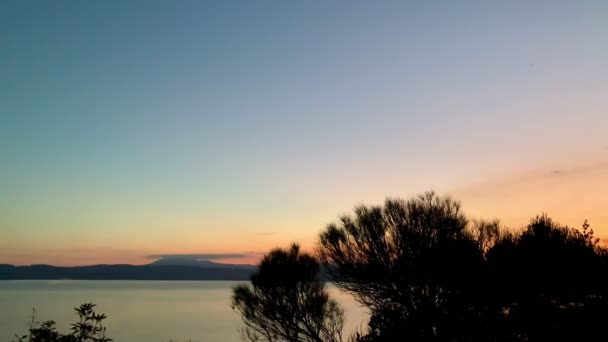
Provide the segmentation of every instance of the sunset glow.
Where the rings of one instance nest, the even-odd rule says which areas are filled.
[[[154,254],[239,254],[215,262],[255,264],[267,250],[297,241],[307,250],[314,249],[319,231],[358,204],[381,204],[386,197],[407,197],[430,190],[456,198],[470,218],[499,218],[507,227],[520,228],[536,215],[545,212],[559,222],[578,228],[586,218],[600,238],[608,239],[608,44],[597,44],[608,38],[608,2],[598,2],[596,6],[576,6],[576,2],[474,2],[468,7],[449,2],[442,6],[424,2],[393,2],[370,8],[363,2],[262,2],[144,2],[50,2],[29,9],[22,1],[0,4],[0,157],[0,264],[30,265],[146,264]]]

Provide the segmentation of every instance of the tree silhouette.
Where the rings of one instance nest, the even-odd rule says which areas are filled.
[[[371,311],[367,334],[359,337],[360,341],[386,341],[403,340],[426,341],[547,341],[597,340],[595,327],[599,327],[608,317],[608,255],[586,221],[581,231],[557,224],[546,215],[537,216],[522,231],[510,231],[501,228],[498,221],[470,221],[461,213],[459,204],[448,197],[440,197],[431,192],[408,200],[387,199],[384,206],[358,206],[352,216],[341,216],[339,224],[330,224],[319,236],[319,257],[338,287],[352,294]]]
[[[343,318],[343,311],[335,301],[330,299],[324,283],[318,280],[319,263],[313,256],[301,252],[298,244],[294,244],[288,249],[274,249],[262,259],[258,270],[251,278],[251,286],[243,284],[233,288],[232,308],[240,313],[244,322],[243,339],[248,341],[329,342],[337,342],[342,340]]]
[[[467,325],[476,324],[479,279],[483,261],[479,243],[468,228],[468,221],[461,211],[459,203],[447,197],[440,197],[431,192],[409,200],[387,199],[384,206],[360,206],[356,208],[354,217],[342,216],[338,225],[332,223],[320,234],[319,256],[338,287],[354,295],[357,300],[370,308],[371,314],[367,339],[380,340],[411,339],[415,340],[438,339],[457,337],[466,332]]]
[[[593,231],[585,221],[582,231],[559,225],[544,214],[531,220],[530,224],[521,233],[498,241],[493,248],[488,251],[487,260],[489,273],[488,278],[495,290],[492,297],[486,299],[495,310],[504,312],[495,322],[495,333],[505,340],[517,336],[522,340],[535,341],[596,340],[597,332],[591,327],[599,327],[608,317],[608,285],[606,278],[605,250],[598,245],[598,240],[593,237]]]

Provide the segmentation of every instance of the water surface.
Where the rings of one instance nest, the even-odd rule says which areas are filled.
[[[231,288],[239,282],[227,281],[86,281],[62,280],[60,281],[0,281],[0,341],[11,341],[14,334],[25,332],[30,321],[33,307],[38,311],[37,320],[42,321],[52,319],[56,321],[61,332],[67,331],[70,323],[76,320],[73,308],[84,302],[93,302],[98,305],[97,310],[107,315],[108,336],[119,342],[187,341],[200,342],[235,342],[240,341],[239,329],[242,325],[240,318],[230,307]],[[357,304],[350,296],[341,293],[336,289],[330,286],[330,292],[345,307],[347,319],[347,332],[362,325],[367,317],[366,311]]]

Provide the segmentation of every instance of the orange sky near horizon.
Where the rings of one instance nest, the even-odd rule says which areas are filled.
[[[310,251],[323,227],[360,204],[382,204],[387,196],[406,198],[431,190],[453,196],[471,218],[500,219],[507,227],[520,228],[543,211],[560,223],[579,228],[586,218],[600,238],[608,240],[608,22],[608,1],[518,1],[414,1],[364,2],[292,1],[260,2],[154,1],[143,4],[127,1],[57,1],[47,2],[0,2],[0,195],[0,263],[72,265],[151,262],[150,255],[185,254],[240,254],[243,258],[217,259],[223,262],[254,263],[272,247],[286,247],[294,240]]]
[[[560,223],[579,229],[586,218],[595,231],[595,235],[603,240],[608,239],[608,200],[605,196],[608,192],[608,160],[576,167],[556,169],[543,169],[501,177],[439,193],[449,195],[462,202],[464,212],[472,219],[484,218],[488,219],[499,218],[506,227],[520,229],[535,215],[545,213]],[[294,225],[286,222],[287,231],[252,233],[234,233],[224,232],[230,242],[224,245],[204,243],[206,235],[193,228],[184,240],[163,241],[141,244],[141,247],[129,248],[108,248],[101,246],[93,246],[89,248],[70,248],[41,244],[29,251],[7,246],[0,252],[0,262],[19,265],[36,264],[50,264],[62,266],[97,264],[145,264],[154,261],[146,256],[154,254],[236,253],[245,254],[242,258],[218,259],[214,262],[256,264],[264,253],[275,247],[285,247],[292,242],[299,242],[308,252],[314,249],[316,236],[326,224],[337,218],[339,214],[349,212],[348,210],[338,211],[332,216],[312,218],[309,225]],[[365,204],[381,204],[380,200]]]

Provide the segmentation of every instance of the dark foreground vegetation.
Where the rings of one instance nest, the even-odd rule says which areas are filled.
[[[302,253],[295,247],[271,251],[262,262],[250,285],[242,285],[234,288],[233,307],[242,315],[245,326],[243,337],[249,341],[341,341],[342,312],[313,274],[320,266],[328,273],[336,286],[352,295],[371,312],[367,328],[349,335],[349,340],[362,341],[589,341],[606,340],[602,325],[608,317],[608,254],[585,221],[581,230],[559,225],[544,214],[532,219],[528,226],[518,232],[501,228],[498,221],[471,221],[462,213],[459,203],[449,198],[428,193],[408,200],[388,199],[383,206],[361,206],[355,209],[354,215],[341,217],[338,223],[329,225],[320,235],[317,256]]]
[[[36,317],[35,310],[32,315],[32,319],[28,334],[21,336],[16,336],[16,342],[111,342],[112,339],[105,337],[106,328],[101,324],[106,317],[104,314],[97,314],[94,310],[95,304],[89,303],[83,304],[79,307],[74,309],[78,316],[78,320],[72,324],[71,332],[64,334],[58,332],[55,326],[55,322],[51,320],[40,323],[35,321]]]
[[[525,228],[518,231],[505,229],[496,221],[472,221],[462,213],[459,203],[449,198],[429,193],[408,200],[388,199],[383,206],[361,206],[320,233],[318,247],[315,255],[302,252],[296,244],[287,249],[275,249],[265,256],[248,284],[239,285],[233,289],[232,306],[243,318],[242,338],[247,341],[327,342],[358,341],[605,341],[602,325],[608,318],[608,253],[585,222],[580,230],[559,225],[545,215],[536,216]],[[343,333],[344,313],[336,301],[330,298],[321,274],[328,278],[340,289],[353,295],[372,314],[367,326],[360,331]],[[34,327],[18,341],[38,342],[47,341],[110,341],[102,336],[78,337],[84,323],[88,332],[102,322],[78,310],[81,325],[74,325],[75,332],[65,336],[54,332],[52,321]]]

